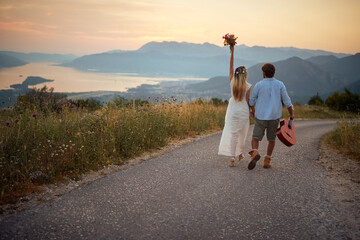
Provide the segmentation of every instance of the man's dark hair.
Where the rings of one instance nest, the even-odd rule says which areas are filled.
[[[262,67],[263,68],[261,68],[264,74],[267,78],[272,78],[275,74],[275,66],[273,64],[269,63],[265,63]]]

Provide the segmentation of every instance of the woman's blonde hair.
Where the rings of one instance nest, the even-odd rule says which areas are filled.
[[[246,66],[241,66],[237,68],[236,68],[233,79],[232,78],[231,84],[233,95],[233,96],[236,101],[240,101],[244,98],[246,93],[246,89],[248,73],[245,67]]]

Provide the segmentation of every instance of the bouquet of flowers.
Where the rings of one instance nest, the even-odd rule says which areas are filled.
[[[236,35],[227,33],[226,35],[222,37],[224,40],[224,46],[231,45],[229,46],[233,46],[237,44],[236,41],[237,38],[239,38],[234,36]]]

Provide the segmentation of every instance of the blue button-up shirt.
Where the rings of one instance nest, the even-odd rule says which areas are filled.
[[[260,120],[275,120],[280,118],[282,114],[282,106],[281,99],[287,108],[292,106],[291,100],[288,95],[285,85],[280,81],[274,78],[266,78],[255,84],[257,85],[252,89],[249,101],[249,105],[253,107],[256,103],[255,112],[255,117]]]

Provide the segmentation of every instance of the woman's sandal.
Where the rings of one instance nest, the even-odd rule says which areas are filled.
[[[232,157],[229,165],[231,167],[235,167],[235,157]]]
[[[244,158],[243,154],[240,154],[238,159],[239,159],[240,162],[243,158],[244,160]]]

